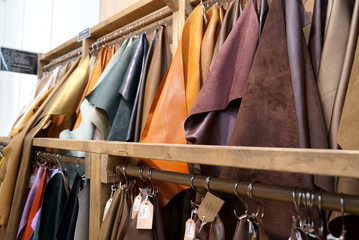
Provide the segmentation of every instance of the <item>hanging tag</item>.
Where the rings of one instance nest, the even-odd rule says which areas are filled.
[[[104,221],[110,207],[113,199],[112,196],[106,203],[105,207],[102,221]]]
[[[30,177],[28,187],[29,188],[31,189],[35,181],[36,177],[35,173],[36,175],[36,170]]]
[[[223,240],[225,239],[225,235],[224,226],[222,220],[218,217],[217,216],[215,223],[215,229],[217,237],[217,240]]]
[[[134,219],[136,216],[138,212],[141,201],[142,200],[141,193],[137,195],[134,200],[132,211],[131,215],[131,219]]]
[[[193,219],[188,219],[185,224],[185,231],[184,240],[193,240],[195,237],[195,223]]]
[[[91,35],[90,30],[91,29],[87,28],[78,33],[77,38],[77,42],[83,41],[82,40],[90,37]]]
[[[151,202],[146,199],[140,204],[138,213],[137,224],[136,228],[139,229],[152,229],[153,217],[153,206]]]
[[[198,217],[202,220],[206,222],[213,222],[215,218],[219,212],[224,203],[224,201],[209,192],[207,192],[203,200],[198,209]]]

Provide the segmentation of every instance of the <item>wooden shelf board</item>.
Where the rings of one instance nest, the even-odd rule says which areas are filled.
[[[269,148],[265,147],[244,147],[222,146],[194,145],[134,143],[103,141],[90,141],[72,140],[41,138],[35,138],[33,142],[33,146],[83,151],[97,153],[126,157],[157,159],[162,160],[225,166],[242,168],[266,170],[332,176],[358,178],[359,174],[359,151],[328,150],[314,149]]]

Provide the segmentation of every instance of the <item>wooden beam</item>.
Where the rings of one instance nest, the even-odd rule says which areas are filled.
[[[0,143],[8,144],[10,141],[11,140],[10,137],[0,137]]]
[[[129,7],[111,17],[103,21],[97,25],[91,28],[91,37],[97,38],[101,37],[122,27],[153,12],[166,6],[163,1],[155,0],[142,0],[134,4]]]
[[[43,58],[40,60],[45,62],[49,62],[52,60],[62,56],[70,52],[71,51],[76,49],[82,46],[82,42],[77,42],[77,37],[74,37],[57,47],[48,52],[44,54],[43,53]]]
[[[96,153],[92,153],[87,156],[90,158],[90,172],[91,177],[90,186],[90,204],[89,227],[90,225],[89,234],[89,240],[96,240],[99,236],[102,219],[103,214],[105,205],[110,195],[110,186],[105,184],[101,183],[101,179],[100,171],[102,159],[103,155]]]
[[[256,147],[213,146],[203,145],[160,144],[138,143],[115,142],[107,141],[88,141],[40,138],[35,138],[33,142],[34,146],[102,153],[116,156],[140,158],[156,159],[181,162],[244,168],[308,174],[358,178],[359,174],[359,151],[308,149],[280,148]]]
[[[166,4],[171,10],[173,12],[174,12],[178,11],[180,7],[179,5],[184,3],[185,5],[185,12],[186,16],[190,16],[189,15],[192,11],[192,9],[191,2],[187,0],[181,0],[182,2],[181,4],[179,0],[163,0]]]
[[[90,47],[96,40],[97,39],[90,37],[92,38],[89,38],[82,40],[82,58],[83,58],[90,55]]]

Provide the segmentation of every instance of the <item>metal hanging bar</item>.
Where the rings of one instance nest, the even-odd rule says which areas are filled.
[[[235,194],[234,186],[237,185],[236,189],[238,194],[243,195],[247,195],[248,185],[253,184],[252,194],[253,198],[270,200],[288,203],[293,203],[293,193],[299,190],[305,193],[310,192],[314,197],[313,207],[318,208],[319,204],[322,209],[330,210],[341,211],[341,207],[344,207],[344,212],[356,214],[359,214],[359,196],[357,196],[313,190],[284,187],[260,183],[253,183],[229,179],[225,179],[214,177],[212,177],[208,183],[208,187],[210,190],[224,193]],[[193,178],[194,174],[189,174],[159,170],[151,170],[151,168],[144,168],[142,172],[142,177],[148,179],[151,171],[151,179],[157,181],[161,181],[183,185],[191,186],[197,188],[206,188],[206,180],[208,176],[197,175]],[[124,172],[128,177],[139,177],[139,171],[142,167],[126,165],[122,165]],[[341,206],[341,200],[343,196],[344,206]]]
[[[64,55],[51,61],[51,62],[43,67],[43,71],[47,71],[57,66],[70,60],[77,57],[80,57],[82,53],[82,48],[79,48]]]
[[[51,162],[57,163],[58,162],[67,163],[71,163],[81,165],[85,165],[85,158],[83,157],[76,157],[62,154],[56,153],[47,152],[41,151],[35,151],[34,154],[34,156],[36,156],[40,158],[45,159]]]
[[[143,32],[153,28],[153,24],[158,24],[158,25],[162,24],[161,21],[168,22],[172,16],[172,14],[171,10],[167,7],[164,8],[159,10],[145,17],[131,23],[130,25],[124,26],[116,31],[98,39],[95,43],[92,44],[90,48],[90,52],[92,53],[97,49],[98,49],[104,45],[129,34],[133,33],[137,31]]]

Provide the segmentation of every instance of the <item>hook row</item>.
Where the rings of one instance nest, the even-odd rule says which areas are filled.
[[[123,38],[127,38],[133,36],[137,33],[137,35],[141,33],[147,34],[146,33],[147,29],[146,28],[152,24],[157,22],[157,28],[162,27],[162,21],[167,17],[171,15],[171,11],[168,9],[164,10],[161,10],[158,14],[157,12],[137,21],[114,32],[97,40],[96,42],[91,45],[90,50],[90,54],[92,54],[99,50],[100,48],[108,45],[112,45],[119,41]]]
[[[74,58],[81,56],[82,52],[82,48],[80,48],[66,54],[53,60],[49,63],[46,65],[44,65],[43,70],[45,72],[51,69],[56,66],[68,61]]]

